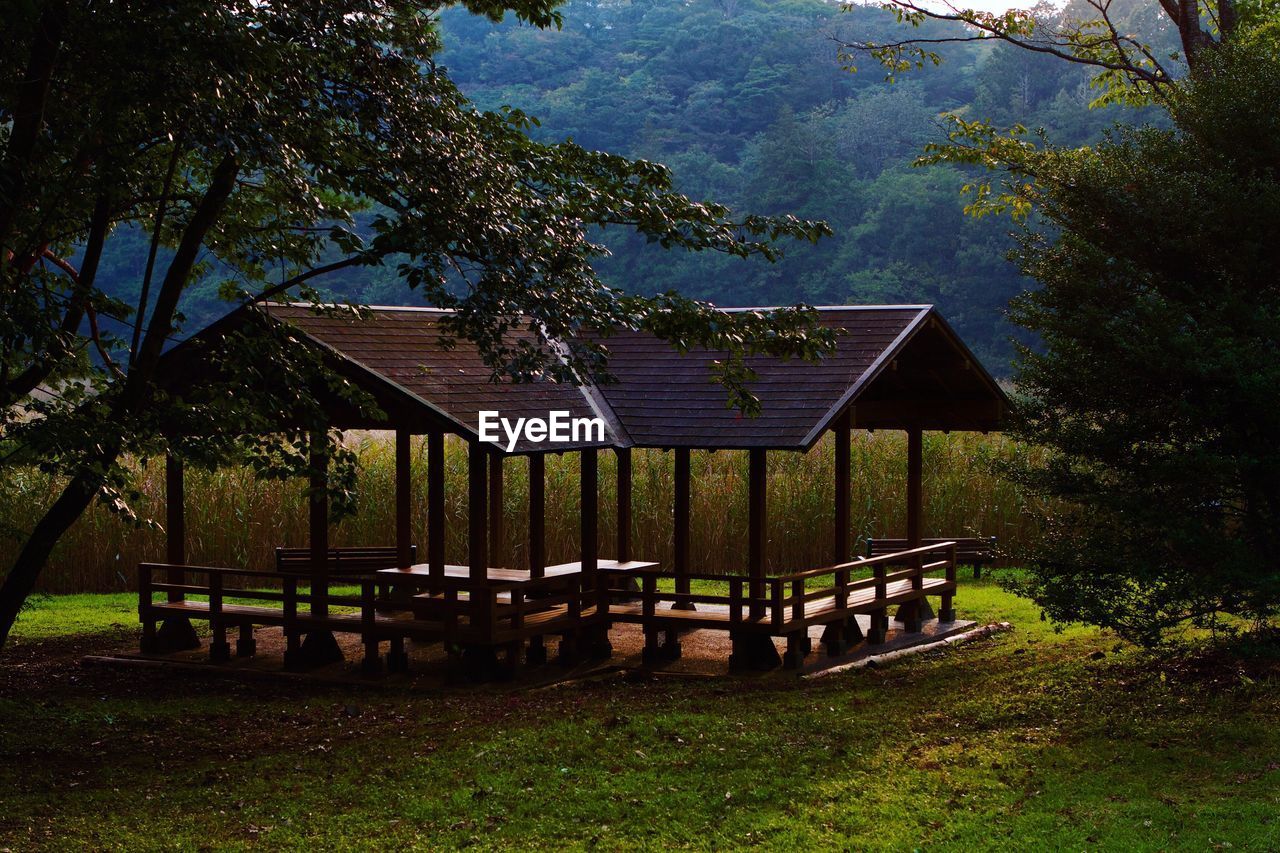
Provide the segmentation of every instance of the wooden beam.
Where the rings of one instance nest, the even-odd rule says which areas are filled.
[[[531,577],[540,578],[544,576],[546,563],[545,542],[545,454],[535,453],[528,456],[529,502],[529,568]]]
[[[311,615],[323,618],[328,616],[328,593],[329,509],[327,492],[329,457],[326,447],[326,435],[321,429],[311,432],[309,445],[310,461],[309,494],[309,545],[311,564]]]
[[[616,489],[617,513],[616,559],[622,563],[631,560],[632,496],[632,456],[630,448],[618,448],[615,450],[617,477]]]
[[[687,576],[690,570],[689,559],[690,533],[690,487],[691,475],[690,452],[689,448],[675,448],[674,455],[674,544],[673,566],[676,592],[686,594],[690,592],[690,583]]]
[[[595,590],[595,575],[598,563],[598,452],[594,447],[580,451],[581,534],[581,557],[584,589]]]
[[[408,429],[397,429],[395,433],[395,537],[397,565],[402,568],[408,568],[412,564],[411,551],[411,479],[410,475],[411,453],[411,435]]]
[[[180,565],[186,563],[185,503],[184,486],[184,468],[181,459],[167,454],[165,470],[166,496],[166,561],[171,564]],[[175,583],[181,583],[180,579]]]
[[[445,562],[445,498],[444,433],[436,429],[428,435],[428,532],[427,559],[431,576],[435,578],[443,578]]]
[[[751,579],[751,598],[757,600],[764,598],[764,585],[762,581],[766,574],[767,554],[767,451],[762,448],[751,448],[749,452],[748,501],[748,572]],[[763,615],[763,606],[753,601],[751,609],[752,616],[758,618]]]
[[[487,473],[489,450],[477,441],[469,442],[468,470],[468,520],[469,542],[468,558],[470,570],[470,577],[474,580],[486,579],[488,566],[487,539]]]
[[[966,430],[986,431],[1000,429],[1004,408],[999,400],[959,400],[906,398],[894,400],[859,401],[854,408],[854,427],[870,429],[902,429],[911,424],[926,429],[961,431]]]
[[[489,461],[489,496],[488,500],[489,520],[489,550],[490,560],[496,565],[504,565],[505,551],[504,482],[503,478],[504,458],[500,453],[491,453]]]
[[[851,480],[851,417],[847,412],[838,419],[833,429],[835,471],[834,472],[834,543],[833,556],[836,563],[843,563],[851,560],[851,511],[850,502]]]
[[[907,483],[907,540],[910,548],[919,547],[922,543],[921,517],[922,513],[922,437],[923,429],[916,426],[907,429],[907,452],[908,460]]]

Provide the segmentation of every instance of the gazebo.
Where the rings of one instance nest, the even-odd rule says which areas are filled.
[[[396,541],[355,549],[330,549],[328,508],[321,488],[312,488],[308,549],[278,551],[276,572],[186,566],[181,465],[168,461],[167,562],[139,567],[144,648],[159,651],[192,644],[189,618],[208,618],[214,627],[210,656],[228,658],[227,627],[240,627],[239,654],[253,654],[253,625],[281,625],[288,639],[287,666],[300,668],[341,656],[331,631],[352,631],[364,637],[366,670],[381,669],[380,642],[389,642],[388,667],[408,665],[404,641],[443,642],[474,670],[546,660],[545,636],[560,636],[562,660],[608,656],[610,625],[630,621],[644,626],[647,661],[655,662],[680,654],[679,633],[688,628],[720,628],[733,635],[732,667],[768,668],[780,662],[774,638],[786,639],[786,665],[797,665],[810,651],[806,628],[824,624],[823,642],[832,655],[863,639],[854,614],[872,614],[868,643],[882,642],[892,604],[908,630],[919,630],[930,594],[940,597],[939,620],[953,620],[955,545],[922,540],[922,437],[924,430],[997,431],[1006,415],[1008,403],[1000,388],[931,305],[829,307],[817,309],[820,324],[837,332],[835,351],[817,362],[752,357],[761,414],[747,419],[724,405],[724,389],[710,380],[709,367],[721,354],[705,351],[679,353],[663,340],[623,329],[606,337],[611,384],[497,383],[473,346],[443,341],[440,309],[375,307],[356,317],[286,304],[246,308],[166,355],[167,375],[175,385],[200,381],[201,341],[227,332],[258,311],[272,323],[287,324],[335,370],[373,398],[386,419],[371,418],[335,402],[318,428],[395,430]],[[808,452],[828,430],[835,438],[831,564],[769,575],[766,567],[767,458],[770,451]],[[690,453],[698,449],[748,453],[748,558],[745,574],[715,578],[729,586],[729,595],[693,594],[690,555]],[[908,437],[906,547],[894,553],[854,560],[850,527],[850,434],[853,429],[904,430]],[[674,452],[673,563],[664,567],[631,554],[631,454],[634,447]],[[547,566],[545,543],[545,453],[580,454],[580,559],[571,563]],[[468,444],[468,553],[466,566],[447,566],[444,554],[444,435],[455,435]],[[503,470],[511,456],[526,456],[529,475],[528,561],[526,566],[490,566],[490,544],[503,538]],[[560,442],[486,435],[480,417],[485,411],[507,418],[545,418],[553,411],[594,427]],[[411,436],[427,435],[427,560],[418,564],[411,534],[409,455]],[[598,453],[617,455],[616,553],[609,559],[599,554]],[[226,598],[251,599],[267,577],[283,585],[252,604],[226,604]],[[359,584],[359,598],[329,595],[335,578]],[[323,487],[324,459],[316,458],[313,487]]]

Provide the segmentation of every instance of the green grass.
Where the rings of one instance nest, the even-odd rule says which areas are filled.
[[[12,636],[19,641],[40,640],[81,635],[118,634],[135,631],[138,624],[138,597],[136,593],[40,595],[31,597],[19,615]]]
[[[875,668],[810,681],[621,679],[522,693],[485,689],[434,695],[317,687],[242,685],[144,673],[124,675],[39,662],[43,649],[83,638],[88,650],[127,616],[128,596],[42,599],[19,621],[16,646],[0,662],[0,848],[156,848],[593,847],[945,849],[1276,849],[1280,842],[1280,688],[1260,664],[1201,657],[1155,658],[1090,628],[1053,632],[1032,604],[1001,591],[992,581],[963,579],[958,604],[964,617],[1015,622],[1009,634]]]

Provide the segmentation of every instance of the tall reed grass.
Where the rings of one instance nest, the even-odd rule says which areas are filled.
[[[187,470],[188,559],[189,563],[269,569],[276,546],[306,546],[307,516],[302,483],[259,482],[243,467],[211,471]],[[1042,452],[999,436],[926,434],[924,446],[925,535],[996,535],[1002,544],[1024,547],[1039,534],[1026,497],[991,470],[993,461]],[[833,536],[833,447],[829,436],[808,454],[777,452],[769,454],[769,566],[777,571],[819,566],[830,562]],[[107,591],[133,588],[137,561],[164,559],[164,532],[156,525],[135,527],[95,504],[60,543],[42,577],[41,588],[49,593]],[[741,571],[746,563],[747,461],[745,452],[693,452],[691,559],[694,570],[718,573]],[[859,549],[867,536],[905,536],[905,439],[898,433],[854,434],[852,521]],[[360,457],[359,511],[332,527],[333,545],[392,544],[394,529],[394,450],[388,434],[368,433],[348,436]],[[673,454],[639,449],[633,456],[633,555],[671,564]],[[550,562],[577,559],[579,503],[576,454],[547,458],[546,540]],[[8,566],[25,532],[57,495],[57,484],[35,470],[18,470],[0,484],[0,528],[10,534],[0,541],[0,559]],[[522,457],[505,461],[505,540],[493,564],[525,566],[527,558],[527,464]],[[446,449],[446,559],[453,563],[466,563],[467,476],[465,444],[450,439]],[[615,548],[616,484],[613,454],[604,452],[600,464],[601,556],[611,556]],[[426,449],[423,440],[412,444],[413,536],[424,554],[426,539]],[[164,521],[164,466],[153,463],[136,469],[144,516]]]

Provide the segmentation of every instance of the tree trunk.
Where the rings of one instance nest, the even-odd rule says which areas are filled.
[[[24,603],[33,590],[37,579],[55,545],[93,500],[100,484],[98,475],[82,471],[66,487],[50,509],[45,513],[28,538],[0,588],[0,652],[4,648],[13,625]]]

